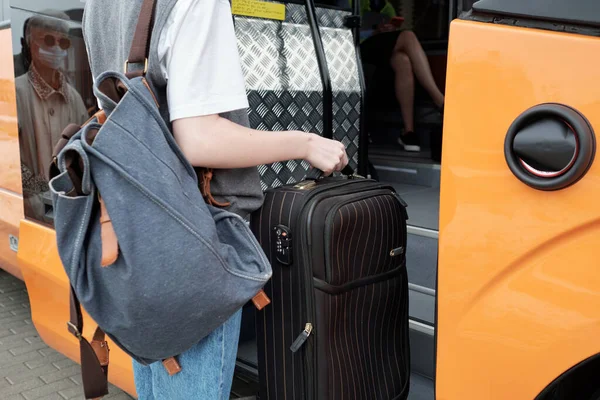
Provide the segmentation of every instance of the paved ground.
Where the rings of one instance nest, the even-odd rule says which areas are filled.
[[[79,365],[51,349],[41,341],[31,321],[29,301],[24,283],[23,283],[0,269],[0,400],[53,400],[84,399]],[[433,400],[433,384],[420,377],[427,385],[412,380],[410,399]],[[131,400],[132,398],[112,385],[105,400]],[[255,400],[255,397],[243,397],[248,385],[239,382],[239,395],[230,397],[240,400]],[[424,390],[416,390],[419,385],[424,387]]]
[[[42,342],[31,321],[30,308],[25,285],[19,280],[0,270],[0,400],[51,400],[84,399],[79,365],[51,349]],[[115,387],[109,389],[110,395],[104,399],[117,400],[128,400],[132,398]]]

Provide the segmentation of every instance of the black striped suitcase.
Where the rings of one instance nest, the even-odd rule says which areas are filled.
[[[273,266],[273,277],[264,289],[272,302],[267,308],[256,312],[256,334],[260,400],[339,400],[354,399],[373,400],[406,399],[409,389],[410,363],[408,325],[408,284],[406,268],[406,205],[391,186],[355,176],[312,179],[268,189],[263,207],[251,217],[251,226]],[[306,19],[309,25],[323,88],[323,136],[335,137],[334,122],[339,111],[335,111],[328,60],[318,24],[319,17],[312,0],[305,0]],[[366,171],[368,162],[364,127],[360,127],[358,155],[350,166],[358,165],[360,171]],[[358,46],[354,52],[359,62]]]
[[[408,333],[408,286],[405,262],[406,234],[406,206],[392,188],[372,180],[357,178],[326,178],[318,181],[309,180],[267,191],[265,205],[252,219],[252,228],[273,265],[273,277],[264,290],[273,302],[257,315],[256,320],[261,400],[290,399],[306,400],[345,399],[405,399],[408,393],[410,371]]]

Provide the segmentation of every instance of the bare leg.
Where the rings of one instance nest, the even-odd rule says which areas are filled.
[[[400,106],[404,124],[405,132],[414,132],[414,77],[411,62],[407,54],[400,52],[394,52],[391,58],[391,66],[395,74],[395,94]]]
[[[442,108],[444,104],[444,96],[437,86],[433,77],[429,63],[426,55],[415,34],[410,31],[403,31],[398,37],[394,51],[394,54],[400,52],[407,54],[411,62],[416,78],[430,95],[434,102],[438,107]]]

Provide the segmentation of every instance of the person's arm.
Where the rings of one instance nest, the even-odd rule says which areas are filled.
[[[241,126],[217,115],[179,119],[173,122],[173,129],[175,138],[185,155],[192,165],[213,168],[240,168],[272,163],[278,161],[297,159],[306,159],[311,165],[328,173],[341,170],[349,162],[343,144],[337,141],[325,139],[317,135],[298,131],[280,132],[272,132],[260,131]]]
[[[167,80],[167,94],[174,135],[178,144],[192,165],[211,168],[240,168],[296,159],[303,159],[327,173],[342,169],[348,162],[344,147],[340,142],[325,139],[317,135],[297,131],[285,132],[266,132],[247,128],[223,118],[218,114],[248,108],[248,103],[229,3],[225,0],[179,0],[172,12],[168,26],[161,34],[159,53],[164,76]]]

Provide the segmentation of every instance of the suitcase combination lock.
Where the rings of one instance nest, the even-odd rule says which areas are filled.
[[[283,225],[278,225],[273,228],[273,230],[275,237],[275,248],[276,258],[281,264],[286,265],[292,265],[292,239],[289,228]]]

